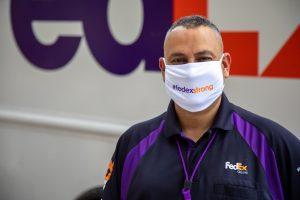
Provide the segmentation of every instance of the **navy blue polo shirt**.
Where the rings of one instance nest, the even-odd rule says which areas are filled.
[[[287,130],[271,120],[261,117],[243,109],[229,102],[223,93],[218,112],[212,126],[196,143],[183,135],[174,107],[174,101],[170,102],[167,112],[153,119],[135,125],[128,129],[119,139],[108,170],[106,176],[107,181],[104,190],[103,200],[127,199],[132,200],[171,200],[183,199],[182,190],[185,180],[185,175],[179,154],[177,141],[181,148],[184,161],[187,167],[187,173],[190,174],[210,141],[212,141],[196,172],[191,185],[191,199],[300,199],[300,140]]]

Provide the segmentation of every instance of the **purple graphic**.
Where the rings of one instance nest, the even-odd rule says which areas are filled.
[[[81,41],[81,37],[75,36],[60,36],[56,42],[52,45],[43,45],[36,39],[32,30],[32,24],[33,20],[46,21],[50,20],[55,21],[81,21],[84,28],[84,34],[92,54],[99,64],[109,72],[120,75],[125,75],[131,72],[137,67],[141,60],[145,59],[145,70],[149,70],[153,71],[158,70],[158,58],[163,55],[163,40],[168,27],[171,25],[173,16],[172,10],[173,0],[167,0],[163,1],[155,0],[143,0],[143,8],[144,18],[142,30],[140,36],[135,43],[128,45],[122,45],[115,40],[109,30],[107,15],[107,9],[109,0],[53,0],[49,1],[35,0],[12,0],[11,5],[11,20],[13,32],[18,46],[23,54],[31,63],[40,68],[49,70],[61,68],[69,62],[75,54]]]

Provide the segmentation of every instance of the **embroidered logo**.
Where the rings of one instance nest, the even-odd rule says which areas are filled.
[[[103,189],[104,189],[107,182],[111,177],[113,171],[114,163],[113,161],[110,161],[108,167],[107,171],[105,175],[105,177]]]
[[[110,160],[108,167],[105,177],[105,179],[107,182],[110,178],[112,174],[113,170],[114,163],[111,161]]]
[[[240,174],[248,174],[248,172],[247,167],[249,166],[244,165],[241,163],[232,164],[228,161],[226,162],[225,163],[225,169],[227,169],[235,171]]]

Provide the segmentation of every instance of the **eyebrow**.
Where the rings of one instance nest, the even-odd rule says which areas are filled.
[[[211,51],[207,50],[203,50],[203,51],[198,52],[194,54],[194,56],[198,56],[209,55],[214,56],[214,55]]]
[[[194,56],[198,56],[209,55],[214,56],[214,55],[211,51],[207,50],[202,50],[204,51],[200,51],[194,54]],[[170,58],[175,57],[187,56],[185,54],[177,52],[174,53],[173,52],[170,56]]]
[[[177,52],[173,53],[169,56],[170,58],[175,57],[187,56],[185,54],[181,53],[175,53]]]

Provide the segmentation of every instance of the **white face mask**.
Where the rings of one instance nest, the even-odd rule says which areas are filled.
[[[192,112],[196,112],[201,111],[205,109],[211,105],[222,93],[224,87],[224,83],[222,69],[222,58],[218,61],[199,62],[195,63],[190,63],[179,65],[166,65],[165,72],[165,86],[167,93],[174,102],[182,108],[188,111]]]

